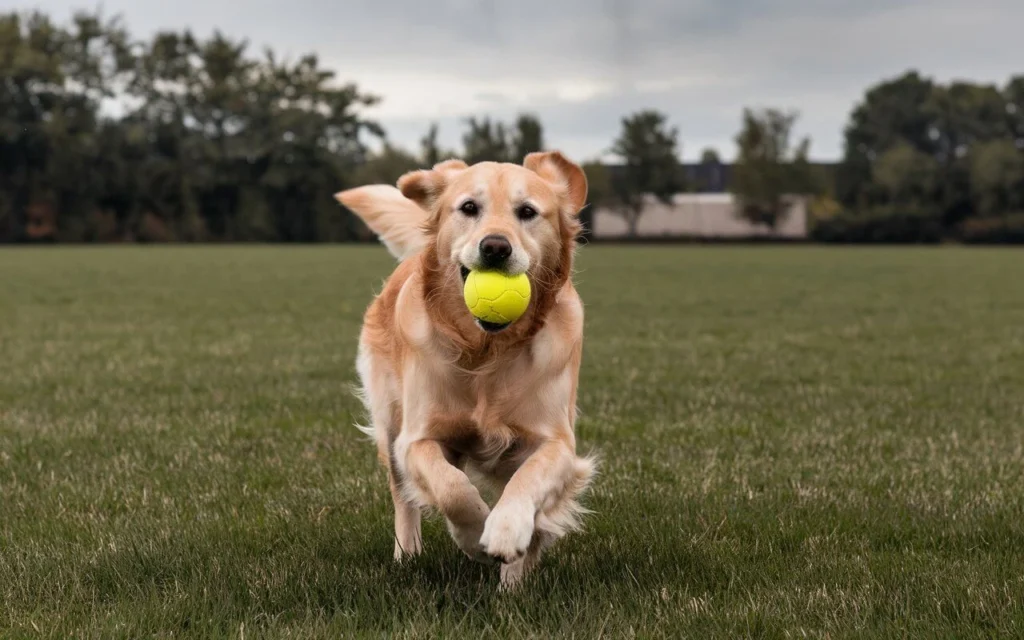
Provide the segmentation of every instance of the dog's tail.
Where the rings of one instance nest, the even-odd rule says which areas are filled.
[[[362,219],[396,258],[401,261],[421,251],[426,243],[425,227],[428,220],[428,213],[416,203],[406,197],[395,187],[387,185],[369,185],[343,191],[335,195],[336,199]]]

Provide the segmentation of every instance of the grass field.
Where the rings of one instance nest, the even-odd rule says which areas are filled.
[[[425,555],[402,567],[393,564],[390,498],[372,448],[351,425],[362,416],[349,392],[360,314],[392,264],[382,248],[233,248],[4,249],[0,257],[0,635],[70,637],[548,636],[607,637],[983,637],[1024,635],[1024,254],[1009,250],[749,248],[584,248],[577,278],[588,312],[578,431],[581,448],[602,454],[602,473],[586,503],[594,510],[585,532],[562,541],[520,593],[499,595],[496,570],[464,560],[435,518],[425,522]]]

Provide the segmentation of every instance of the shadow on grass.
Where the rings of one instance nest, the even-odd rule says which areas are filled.
[[[193,526],[172,535],[148,536],[144,530],[129,535],[129,544],[102,551],[83,566],[82,582],[97,603],[113,604],[124,601],[179,603],[179,610],[188,616],[213,615],[243,618],[259,613],[275,617],[344,615],[373,625],[382,615],[401,619],[420,615],[461,616],[472,610],[486,612],[498,596],[499,567],[476,564],[460,554],[436,518],[424,522],[425,554],[400,564],[393,562],[389,521],[327,521],[316,523],[294,519],[265,523],[261,526],[231,525]],[[709,557],[671,539],[648,536],[648,545],[596,531],[568,537],[554,548],[523,588],[524,597],[603,598],[610,592],[640,590],[654,593],[667,582],[685,581],[697,592],[719,589],[729,579]]]

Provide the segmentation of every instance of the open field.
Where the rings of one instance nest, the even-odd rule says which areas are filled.
[[[1009,250],[630,247],[583,248],[578,279],[588,312],[579,431],[580,447],[603,455],[602,473],[586,503],[594,510],[585,532],[562,541],[520,593],[499,595],[496,569],[474,565],[460,555],[436,518],[425,523],[426,554],[407,565],[393,565],[390,497],[371,445],[350,425],[362,417],[349,391],[360,315],[392,263],[382,248],[327,247],[87,248],[0,251],[0,635],[75,637],[543,636],[734,637],[979,637],[1024,635],[1024,253]]]

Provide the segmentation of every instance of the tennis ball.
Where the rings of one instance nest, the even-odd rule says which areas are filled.
[[[472,270],[467,276],[464,287],[464,300],[472,315],[482,321],[498,325],[504,325],[512,323],[524,314],[530,301],[531,289],[528,277],[524,274],[511,276],[495,271]]]

